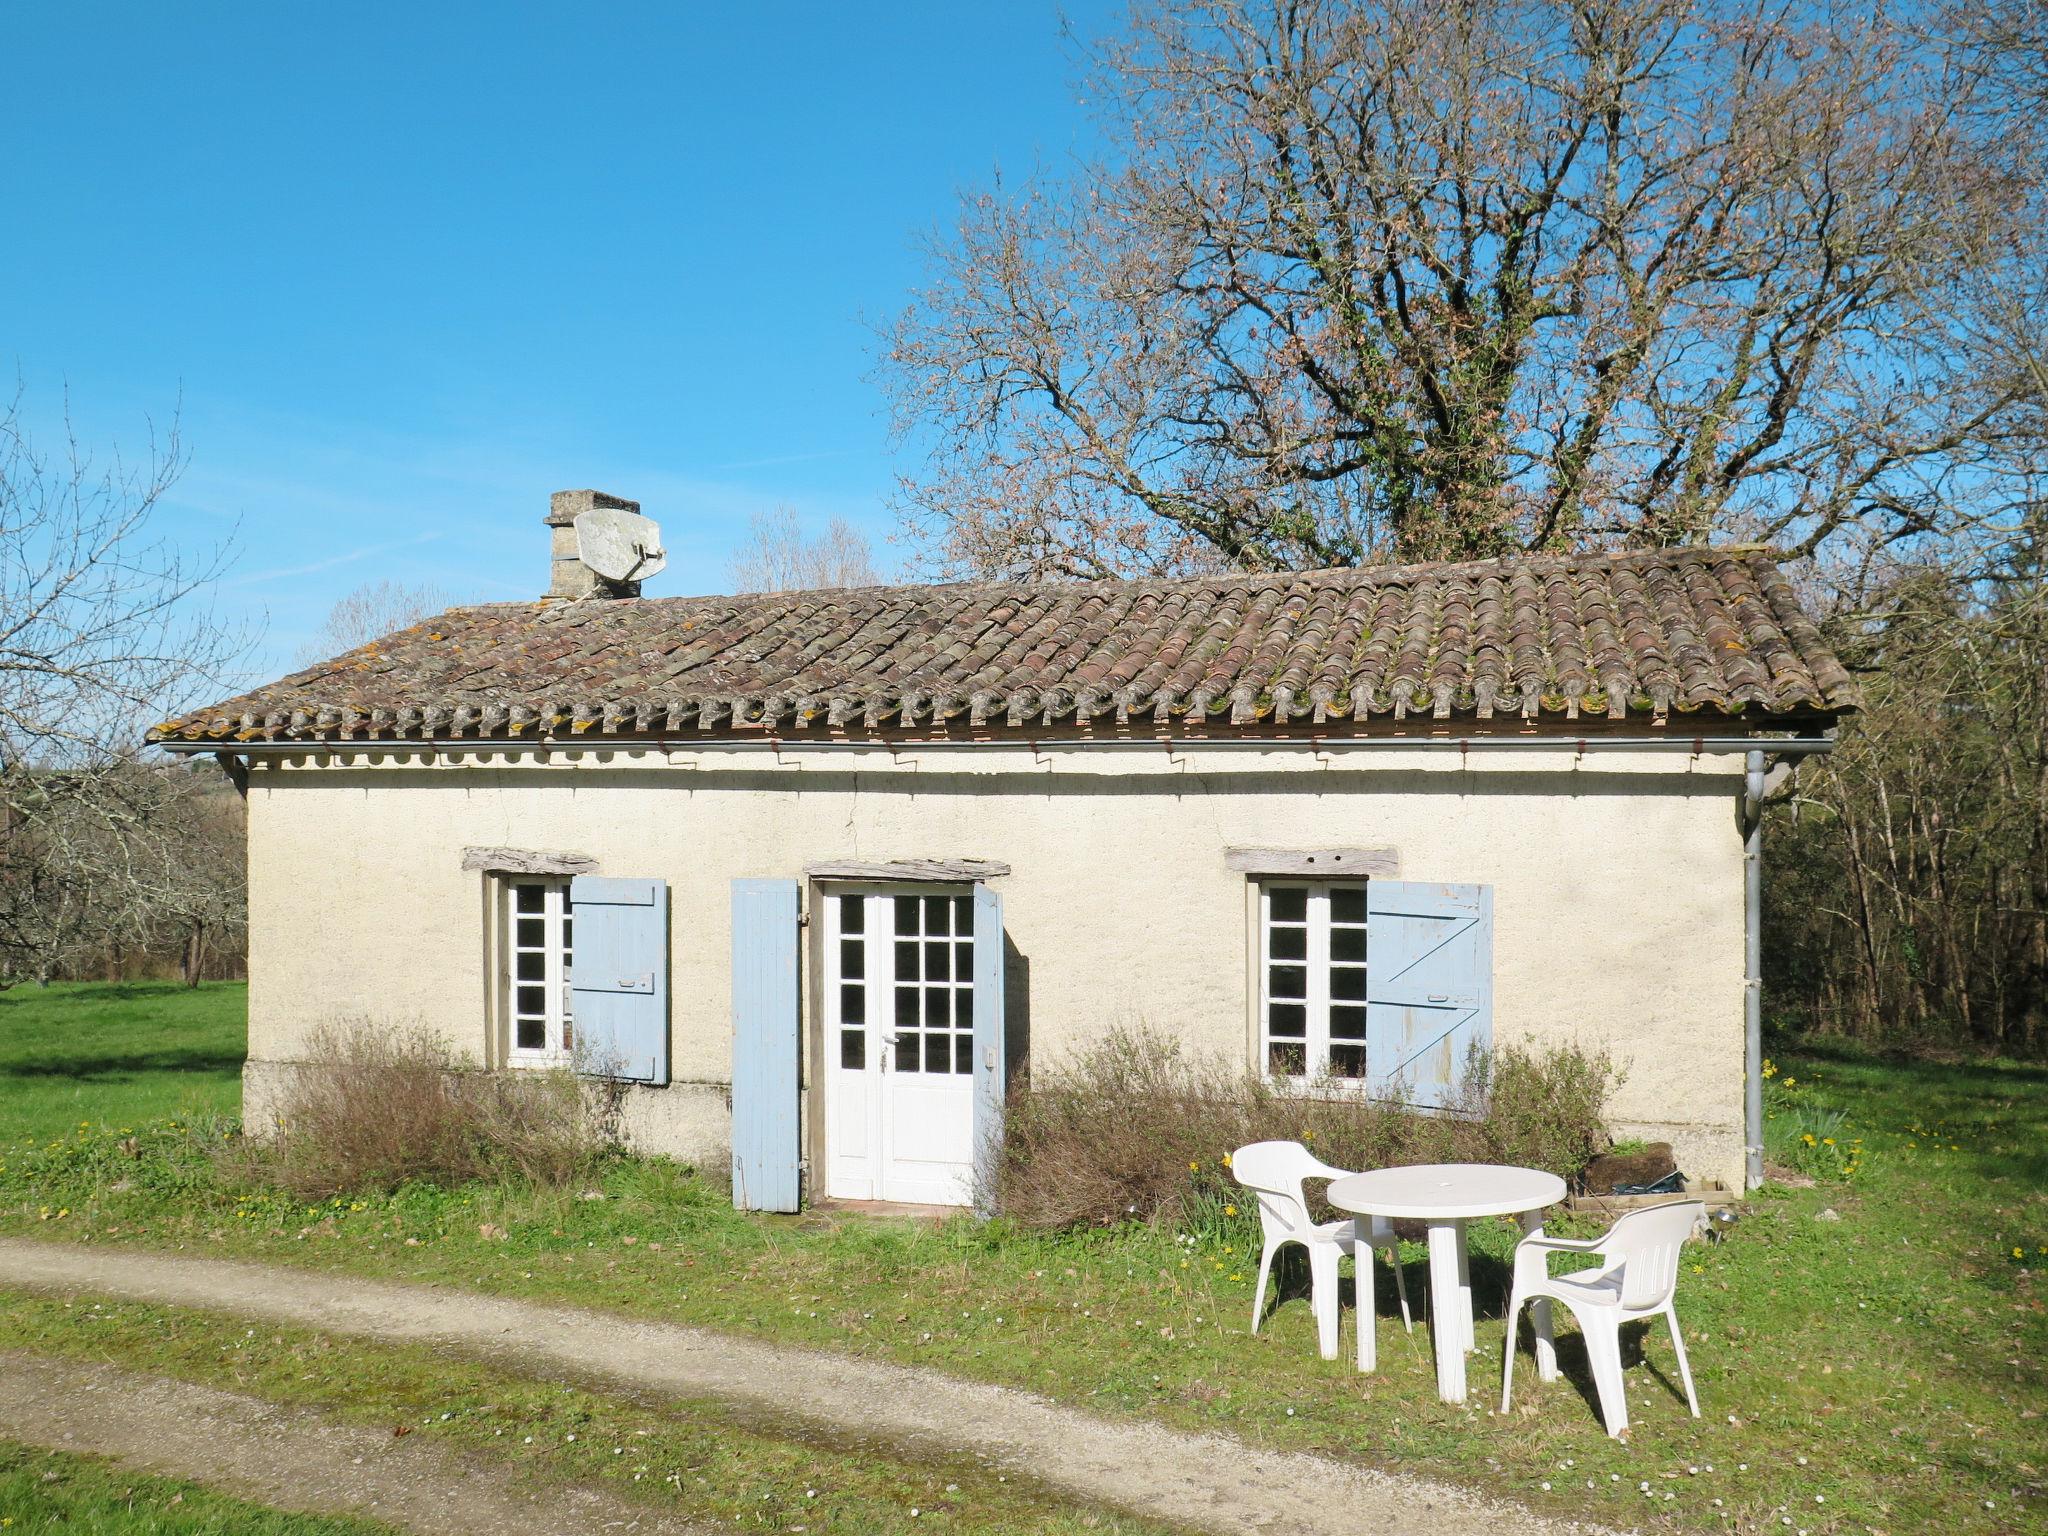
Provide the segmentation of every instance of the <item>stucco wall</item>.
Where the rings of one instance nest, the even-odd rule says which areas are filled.
[[[421,1020],[471,1054],[486,1055],[485,877],[461,868],[466,845],[500,845],[591,854],[607,875],[664,877],[671,885],[672,1066],[678,1089],[638,1093],[631,1113],[643,1145],[686,1155],[709,1155],[725,1133],[730,879],[795,875],[819,860],[968,857],[1003,860],[1006,928],[1027,971],[1031,1055],[1041,1062],[1122,1022],[1168,1027],[1203,1047],[1249,1052],[1246,878],[1224,867],[1226,846],[1395,848],[1404,878],[1491,884],[1495,895],[1495,1038],[1608,1046],[1628,1069],[1612,1109],[1620,1131],[1673,1140],[1688,1173],[1741,1181],[1742,937],[1740,758],[1640,753],[1270,752],[1133,749],[1046,756],[1005,746],[968,752],[554,751],[543,759],[368,756],[326,766],[311,757],[258,762],[250,784],[251,1116],[263,1113],[269,1063],[296,1059],[310,1030],[331,1018]]]

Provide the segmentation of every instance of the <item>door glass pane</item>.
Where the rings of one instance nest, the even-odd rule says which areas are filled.
[[[895,944],[895,980],[900,984],[914,982],[919,979],[919,967],[918,960],[920,947],[917,943],[900,941]]]
[[[1269,968],[1269,997],[1279,999],[1305,999],[1307,995],[1306,985],[1307,971],[1306,966],[1292,965],[1274,965]]]
[[[929,987],[925,989],[924,1023],[927,1028],[943,1030],[951,1026],[949,999],[950,989],[945,987]]]
[[[539,1050],[545,1048],[545,1022],[539,1018],[520,1018],[516,1025],[516,1043],[518,1048],[524,1050]]]
[[[522,1016],[544,1016],[546,1005],[546,987],[523,985],[516,989],[515,1011]]]
[[[950,968],[953,946],[945,942],[927,942],[924,946],[924,979],[932,981],[946,981],[951,979]]]
[[[970,935],[973,930],[973,924],[970,899],[964,896],[956,896],[952,902],[953,913],[952,932],[956,935]]]
[[[538,951],[520,951],[517,956],[516,976],[523,981],[539,981],[545,979],[545,955]]]
[[[1367,958],[1367,932],[1364,928],[1350,927],[1333,927],[1330,938],[1331,958],[1335,961],[1364,962]]]
[[[973,975],[973,947],[971,942],[954,944],[954,975],[964,981],[971,980]]]
[[[544,910],[545,898],[545,887],[537,884],[522,884],[514,887],[515,897],[515,910],[520,913],[539,913]]]
[[[954,1072],[958,1075],[970,1075],[973,1069],[973,1041],[971,1035],[957,1033],[954,1037],[955,1045]]]
[[[1367,1035],[1367,1009],[1355,1006],[1332,1006],[1330,1030],[1333,1039],[1363,1041]]]
[[[919,1036],[915,1031],[900,1033],[895,1039],[896,1071],[915,1072],[919,1069]]]
[[[841,1024],[860,1025],[866,1022],[865,1004],[867,988],[858,984],[842,984],[840,991]]]
[[[1366,897],[1364,888],[1359,886],[1335,886],[1330,890],[1330,914],[1332,922],[1362,924],[1366,922]]]
[[[1340,966],[1332,969],[1330,976],[1330,991],[1332,999],[1346,1001],[1364,1001],[1367,996],[1367,973],[1365,968],[1357,966]]]
[[[1307,894],[1306,888],[1294,887],[1275,887],[1270,890],[1269,899],[1270,917],[1273,922],[1302,922],[1306,920]]]
[[[857,938],[842,940],[840,947],[840,973],[842,978],[848,980],[858,980],[864,977],[864,968],[866,947],[864,941]]]
[[[515,922],[515,942],[518,947],[524,949],[541,949],[545,943],[545,919],[537,917],[530,918],[522,917]]]
[[[1307,957],[1307,932],[1305,927],[1289,927],[1275,926],[1269,930],[1269,951],[1271,958],[1301,960]]]
[[[919,899],[914,896],[896,896],[894,900],[894,931],[898,936],[915,937],[919,932]]]
[[[1283,1076],[1298,1076],[1306,1074],[1306,1048],[1303,1044],[1276,1041],[1269,1046],[1268,1069],[1271,1074]]]
[[[895,1022],[899,1028],[914,1028],[919,1020],[919,988],[914,985],[900,985],[895,988]]]
[[[933,1073],[947,1073],[951,1071],[951,1034],[933,1033],[925,1036],[925,1062],[926,1070]]]
[[[1352,1079],[1362,1079],[1366,1074],[1366,1050],[1363,1044],[1333,1043],[1330,1050],[1330,1072],[1333,1077]]]
[[[857,1029],[845,1029],[840,1032],[840,1064],[843,1069],[854,1070],[863,1070],[865,1066],[865,1032]]]
[[[1271,1005],[1268,1011],[1269,1018],[1268,1029],[1272,1036],[1302,1039],[1306,1034],[1306,1007],[1301,1003],[1278,1003]]]
[[[864,932],[866,901],[863,897],[848,895],[839,898],[840,929],[843,935],[857,935]]]

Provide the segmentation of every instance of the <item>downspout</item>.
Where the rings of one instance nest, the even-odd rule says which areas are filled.
[[[1746,756],[1745,791],[1743,799],[1745,935],[1744,1036],[1745,1086],[1744,1134],[1746,1187],[1753,1190],[1763,1183],[1763,1092],[1761,1032],[1761,984],[1762,812],[1765,789],[1765,752],[1753,749]]]

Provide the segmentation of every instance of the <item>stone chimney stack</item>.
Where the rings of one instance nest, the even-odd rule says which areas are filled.
[[[543,521],[551,530],[551,579],[548,597],[566,599],[639,595],[639,582],[617,584],[605,581],[584,565],[579,557],[574,521],[581,514],[601,507],[639,513],[640,503],[591,489],[561,490],[551,494],[550,512]]]

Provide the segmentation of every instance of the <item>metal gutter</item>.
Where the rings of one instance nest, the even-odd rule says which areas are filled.
[[[685,738],[363,739],[224,743],[180,741],[156,743],[162,750],[183,754],[213,753],[229,757],[379,751],[442,752],[632,749],[667,751],[753,747],[785,752],[852,750],[909,752],[1024,747],[1035,751],[1161,747],[1169,751],[1307,748],[1316,751],[1454,749],[1464,752],[1507,750],[1594,751],[1670,751],[1697,755],[1765,752],[1780,755],[1806,755],[1833,749],[1833,737],[1559,736],[1446,736],[1404,737],[1307,735],[1250,737],[1015,737],[907,740],[794,739],[772,736]]]

